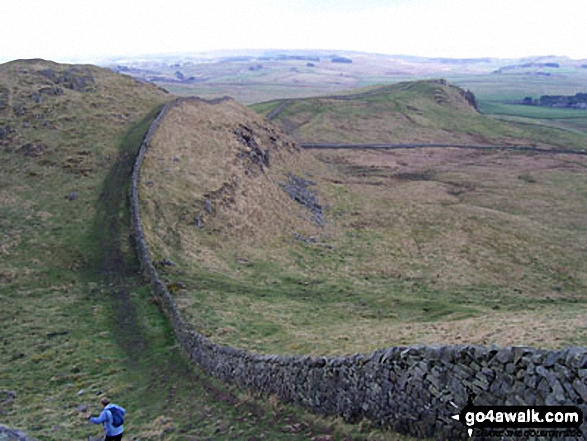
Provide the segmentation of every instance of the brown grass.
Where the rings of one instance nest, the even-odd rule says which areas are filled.
[[[276,131],[232,101],[217,105],[189,104],[171,116],[154,141],[144,168],[142,196],[149,241],[154,244],[155,259],[170,258],[179,265],[163,270],[166,278],[185,282],[188,288],[174,293],[183,312],[196,327],[214,340],[263,352],[324,353],[366,352],[381,347],[412,343],[490,343],[559,347],[587,342],[585,306],[587,232],[581,221],[587,217],[587,189],[584,178],[587,162],[582,157],[441,149],[382,151],[296,151],[282,135],[274,147],[270,138]],[[312,175],[329,220],[323,229],[312,224],[303,209],[291,201],[279,186],[289,171],[301,176]],[[251,127],[260,146],[272,149],[272,166],[266,169],[237,158],[243,147],[234,134],[240,124]],[[226,200],[215,196],[213,214],[204,213],[204,226],[200,231],[192,224],[207,197],[236,179],[238,184]],[[294,232],[315,240],[306,244],[293,238]]]
[[[266,124],[255,114],[233,101],[213,105],[202,102],[185,103],[171,111],[154,138],[143,168],[141,193],[144,204],[146,223],[156,230],[156,234],[148,233],[149,242],[155,245],[161,255],[174,253],[166,248],[164,237],[173,237],[176,245],[192,255],[197,248],[199,265],[209,263],[214,267],[224,268],[214,256],[215,250],[234,245],[236,254],[240,244],[276,241],[286,231],[309,235],[316,233],[316,227],[312,225],[303,209],[290,199],[279,186],[287,180],[287,173],[299,174],[325,169],[322,165]],[[270,150],[270,167],[258,165],[250,157],[250,149],[240,142],[235,132],[243,127],[250,128],[256,141],[262,150]],[[195,227],[195,219],[200,216],[204,225],[202,232]],[[206,200],[211,201],[212,214],[207,211]],[[202,241],[207,241],[207,245],[202,247]]]

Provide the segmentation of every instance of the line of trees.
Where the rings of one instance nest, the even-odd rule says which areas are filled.
[[[555,95],[544,95],[537,99],[530,97],[525,97],[523,101],[523,105],[529,105],[549,107],[568,108],[576,108],[587,109],[587,93],[578,93],[573,96]]]

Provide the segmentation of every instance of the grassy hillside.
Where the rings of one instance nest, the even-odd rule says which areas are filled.
[[[173,97],[154,87],[94,66],[69,66],[38,60],[12,62],[0,66],[0,303],[0,416],[2,423],[25,431],[41,440],[84,439],[101,435],[102,427],[89,425],[81,416],[87,411],[97,414],[99,397],[105,394],[128,409],[127,436],[145,440],[166,439],[309,439],[320,434],[337,439],[357,435],[360,430],[331,427],[337,422],[313,419],[277,405],[261,405],[251,397],[222,387],[192,368],[179,353],[173,336],[156,304],[152,303],[150,288],[137,276],[138,266],[130,238],[127,187],[134,156],[149,125],[162,105]]]
[[[502,121],[480,114],[467,100],[464,91],[441,80],[397,83],[390,86],[379,86],[353,91],[345,95],[337,95],[286,101],[280,100],[257,104],[253,108],[265,116],[271,115],[272,122],[299,141],[304,142],[349,143],[442,143],[507,145],[523,144],[552,148],[587,148],[586,139],[583,135],[543,126],[520,124]]]
[[[582,220],[587,216],[586,166],[584,157],[538,155],[502,152],[421,149],[414,151],[300,151],[267,122],[232,100],[219,104],[191,103],[174,110],[154,139],[143,169],[141,195],[147,236],[159,266],[186,317],[190,318],[196,328],[216,341],[269,353],[349,353],[408,343],[472,343],[555,347],[587,343],[586,300],[587,268],[583,259],[587,236]],[[353,122],[358,140],[372,121],[357,116],[378,107],[420,108],[419,123],[473,124],[468,132],[432,128],[426,134],[430,142],[442,142],[432,135],[445,132],[448,140],[526,142],[489,131],[503,124],[481,116],[451,86],[433,81],[402,85],[400,89],[366,90],[356,96],[317,99],[325,112],[309,109],[309,125],[336,105],[336,117]],[[270,164],[257,163],[251,145],[270,152]],[[321,131],[332,142],[349,126],[341,125],[341,132]],[[301,108],[309,102],[295,101],[282,114]],[[320,206],[322,222],[317,222],[311,209]],[[280,103],[269,103],[262,110],[270,113]]]

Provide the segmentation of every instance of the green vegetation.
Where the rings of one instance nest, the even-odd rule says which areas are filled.
[[[501,145],[527,145],[558,149],[586,149],[587,143],[584,134],[541,125],[530,126],[514,121],[500,121],[477,112],[466,99],[465,91],[450,85],[441,80],[403,83],[361,89],[348,94],[287,101],[275,101],[254,105],[254,109],[266,116],[276,109],[281,110],[272,116],[272,121],[300,142],[346,143],[439,143]],[[556,109],[545,109],[499,104],[483,101],[479,109],[484,113],[496,113],[505,114],[504,107],[515,110],[517,116],[536,117],[540,112],[556,114]],[[585,112],[571,114],[558,116],[585,117]]]
[[[147,156],[141,190],[145,224],[156,262],[168,257],[177,264],[160,268],[184,313],[198,329],[216,341],[265,352],[294,353],[348,353],[405,343],[473,343],[526,344],[548,347],[587,344],[584,251],[587,247],[585,161],[582,157],[454,150],[380,151],[301,151],[254,113],[233,102],[174,114]],[[85,439],[101,432],[79,417],[86,408],[96,414],[98,398],[106,393],[129,410],[127,433],[141,439],[406,439],[362,425],[349,427],[337,420],[317,418],[276,403],[226,388],[189,366],[144,281],[140,278],[130,236],[126,195],[130,168],[141,139],[161,106],[173,97],[155,87],[90,66],[65,66],[33,59],[0,65],[0,338],[0,400],[5,424],[25,430],[40,439]],[[563,90],[531,89],[550,80],[508,77],[509,85],[496,92],[496,83],[479,83],[481,110],[516,121],[514,125],[476,114],[455,88],[439,82],[422,82],[362,90],[283,106],[281,125],[304,141],[307,133],[350,143],[382,139],[485,143],[533,143],[554,148],[585,148],[585,119],[579,114],[507,114],[511,106],[504,101],[534,94],[574,94],[570,73]],[[242,72],[242,84],[235,85],[231,73],[224,72],[224,83],[258,99],[273,98],[288,89],[293,96],[337,91],[359,80],[360,58],[354,57],[344,76],[318,65],[298,84],[300,72],[282,71],[264,85],[248,87],[264,70]],[[307,179],[317,193],[328,222],[321,228],[309,213],[282,190],[289,174]],[[256,148],[243,133],[271,152],[270,168],[251,161]],[[266,115],[282,102],[268,102],[256,108]],[[368,83],[386,76],[373,71],[361,79]],[[195,217],[203,219],[203,229],[195,228]]]
[[[181,288],[174,293],[183,314],[200,331],[216,341],[267,353],[352,353],[411,343],[470,343],[556,347],[585,343],[585,267],[583,252],[587,238],[582,220],[587,214],[587,189],[584,177],[587,163],[582,156],[438,149],[391,151],[319,150],[287,153],[266,138],[263,121],[233,103],[222,106],[188,105],[169,118],[154,141],[143,170],[144,221],[155,260],[170,259],[177,265],[160,267],[165,279]],[[472,121],[468,134],[505,126],[500,122],[476,113],[455,89],[436,81],[367,89],[360,94],[295,101],[282,109],[283,120],[306,114],[309,121],[380,115],[369,108],[406,109],[428,125],[430,136]],[[313,225],[306,208],[285,204],[282,186],[289,173],[313,180],[328,221],[324,227]],[[243,148],[235,134],[240,123],[249,128],[260,149],[271,149],[272,166],[259,172],[237,159]],[[329,140],[350,132],[358,138],[361,128],[325,124],[320,135]],[[218,198],[213,191],[234,182],[240,183],[228,198]],[[198,229],[192,219],[204,212],[203,227]],[[536,137],[532,127],[520,129],[508,128]],[[360,126],[371,127],[370,118],[363,118]],[[268,113],[276,108],[273,102],[262,109]],[[212,160],[220,173],[210,174]],[[380,127],[396,123],[377,120]],[[403,127],[397,122],[393,132],[399,133]],[[205,214],[205,199],[213,209]],[[512,143],[524,142],[510,137]]]
[[[106,394],[129,410],[126,428],[127,436],[145,440],[198,438],[211,439],[250,439],[255,437],[282,440],[309,439],[320,433],[338,440],[347,437],[382,439],[381,433],[370,436],[371,427],[349,427],[337,421],[317,418],[275,403],[264,404],[249,395],[226,388],[191,367],[179,351],[171,330],[152,297],[151,289],[137,274],[138,265],[129,238],[129,220],[126,193],[135,152],[157,111],[171,97],[155,87],[91,66],[67,66],[36,60],[10,63],[0,66],[0,113],[0,300],[3,306],[0,315],[0,396],[2,423],[25,431],[41,440],[86,439],[100,436],[102,427],[89,425],[82,416],[86,411],[98,414],[100,396]]]

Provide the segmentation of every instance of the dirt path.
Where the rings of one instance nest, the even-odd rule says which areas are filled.
[[[487,151],[500,150],[505,150],[551,154],[570,154],[587,156],[587,150],[554,150],[528,146],[502,145],[504,146],[478,145],[448,144],[423,143],[403,144],[372,143],[370,144],[349,144],[327,143],[302,143],[301,147],[307,149],[370,149],[393,150],[405,149],[426,148],[453,148],[473,150],[483,150]]]
[[[258,404],[254,399],[238,397],[237,393],[211,379],[192,366],[177,346],[169,329],[165,336],[166,342],[161,342],[161,337],[152,337],[142,324],[141,307],[133,293],[144,288],[140,273],[139,263],[130,240],[130,209],[127,195],[131,172],[138,146],[126,145],[106,178],[95,220],[100,239],[101,253],[97,267],[103,281],[103,292],[108,292],[114,316],[112,321],[117,342],[127,356],[128,369],[137,371],[148,383],[144,398],[145,403],[152,401],[154,396],[165,396],[165,403],[177,407],[167,413],[175,419],[176,429],[182,427],[183,436],[175,439],[283,439],[349,440],[354,438],[334,434],[334,430],[319,423],[306,421],[293,411],[282,407],[275,408]],[[217,427],[209,428],[211,422],[224,421]],[[247,433],[245,438],[236,435],[231,437],[229,433]],[[250,436],[251,432],[258,432],[259,437]],[[162,345],[167,353],[160,354]],[[210,430],[215,436],[210,438]],[[164,323],[163,313],[159,312]],[[164,426],[165,419],[159,424]]]

